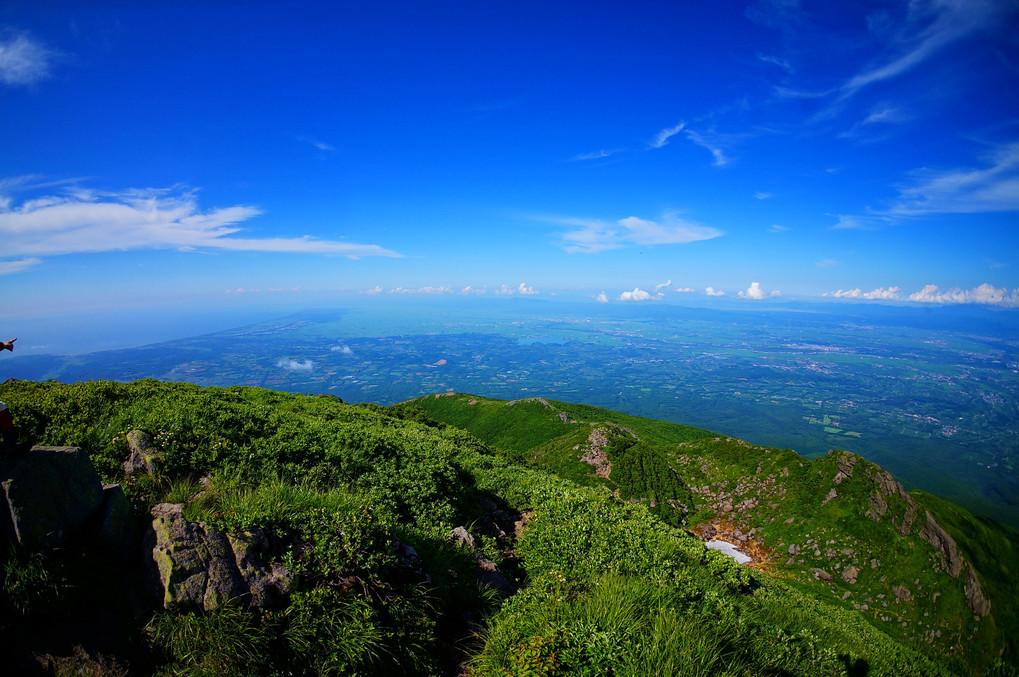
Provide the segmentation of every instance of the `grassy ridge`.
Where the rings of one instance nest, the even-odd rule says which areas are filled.
[[[92,382],[73,384],[18,382],[0,383],[0,398],[10,405],[18,424],[40,444],[83,446],[106,481],[121,481],[141,524],[154,504],[167,501],[185,503],[185,517],[234,534],[258,526],[269,535],[271,560],[298,574],[298,584],[283,609],[246,611],[230,604],[209,612],[162,609],[150,601],[147,615],[125,602],[103,620],[90,615],[98,599],[130,599],[135,566],[89,548],[37,556],[8,549],[1,555],[0,641],[11,658],[45,654],[67,674],[344,675],[356,674],[491,675],[967,675],[994,662],[968,653],[948,653],[895,636],[824,589],[743,567],[655,516],[648,503],[623,501],[595,482],[586,487],[524,462],[531,445],[548,448],[567,431],[592,430],[591,421],[620,431],[626,427],[675,463],[679,450],[708,464],[713,433],[610,413],[594,422],[594,408],[565,406],[566,422],[540,401],[476,406],[449,396],[427,400],[450,411],[488,411],[485,425],[500,442],[488,444],[460,428],[404,419],[405,411],[345,405],[332,398],[284,394],[256,388],[207,388],[148,380],[129,383]],[[128,430],[147,430],[163,453],[159,474],[134,479],[121,474]],[[478,553],[503,566],[520,590],[506,601],[474,577]],[[494,507],[519,520],[504,536],[485,536],[481,528]],[[54,627],[83,627],[98,623],[117,642],[98,642],[88,631],[57,638]],[[476,548],[456,546],[447,534],[462,524],[476,533]],[[421,574],[410,572],[399,544],[412,546],[421,558]],[[719,467],[737,467],[736,449]],[[802,470],[803,485],[815,480]]]
[[[840,470],[838,453],[809,461],[791,451],[761,447],[704,431],[631,417],[622,418],[614,412],[554,402],[520,411],[516,418],[532,417],[519,425],[544,432],[545,438],[569,428],[557,420],[559,410],[567,412],[586,430],[605,421],[625,425],[642,439],[637,445],[668,459],[676,486],[694,489],[684,497],[690,511],[685,520],[690,525],[712,524],[752,534],[755,547],[770,555],[769,572],[854,613],[901,641],[944,656],[948,661],[982,662],[1001,654],[1007,662],[1016,662],[1017,588],[1014,577],[1017,532],[920,491],[900,497],[897,484],[879,468],[858,457],[848,457],[854,475],[834,481]],[[577,432],[565,433],[530,450],[517,447],[507,452],[536,463],[559,475],[617,489],[625,481],[631,491],[622,495],[651,496],[633,485],[628,468],[615,463],[608,478],[595,477],[592,468],[578,461]],[[509,403],[458,394],[439,398],[421,398],[401,406],[418,407],[439,421],[453,421],[499,449],[502,438],[491,436],[488,422],[510,408]],[[966,593],[966,568],[958,579],[948,575],[934,548],[918,534],[929,510],[957,543],[963,558],[973,564],[992,607],[990,616],[980,617],[971,612]],[[625,434],[614,439],[614,443],[634,444]],[[872,506],[875,499],[885,504],[882,515]],[[643,467],[642,478],[656,476]],[[881,493],[882,480],[891,495]]]

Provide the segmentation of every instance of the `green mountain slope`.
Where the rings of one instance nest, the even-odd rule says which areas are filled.
[[[757,565],[771,575],[856,612],[883,631],[905,643],[947,656],[1005,655],[1014,662],[1018,592],[1013,575],[1019,565],[1019,533],[924,492],[908,492],[885,471],[853,454],[835,452],[811,462],[788,450],[760,447],[702,430],[549,400],[500,401],[459,394],[421,397],[397,406],[421,410],[433,419],[461,427],[508,454],[584,484],[603,485],[625,499],[643,501],[663,520],[732,542],[757,556]],[[526,439],[508,438],[498,426],[510,418],[530,434]],[[656,485],[648,468],[667,466]],[[641,472],[632,472],[634,454],[642,459]]]
[[[353,674],[492,675],[939,675],[1012,674],[1007,634],[1014,614],[1006,574],[1014,569],[998,539],[1014,543],[1013,535],[930,497],[917,495],[905,546],[873,542],[876,533],[887,540],[910,512],[911,504],[897,494],[880,495],[886,506],[879,523],[820,494],[840,457],[809,464],[790,452],[768,451],[695,429],[548,401],[506,403],[459,395],[421,400],[389,410],[343,404],[334,398],[284,394],[256,388],[207,388],[148,380],[129,383],[6,382],[0,392],[26,436],[38,444],[82,446],[105,481],[122,484],[139,531],[126,558],[82,537],[55,551],[31,552],[10,545],[1,551],[0,640],[9,664],[27,674],[349,675]],[[283,603],[263,606],[207,595],[197,608],[144,580],[141,555],[166,532],[170,513],[188,533],[221,534],[226,543],[261,541],[259,566],[293,575]],[[883,556],[880,567],[857,575],[868,594],[908,579],[910,601],[889,602],[894,624],[859,608],[863,587],[843,587],[803,574],[814,566],[812,543],[823,557],[839,538],[852,538],[858,552]],[[800,547],[798,557],[758,569],[738,565],[681,527],[683,521],[745,536],[774,553],[783,543]],[[928,509],[955,541],[961,577],[954,578],[918,531]],[[869,501],[882,482],[876,468],[858,459],[838,498]],[[154,472],[126,475],[123,465],[137,430],[151,436]],[[776,494],[771,515],[746,510],[749,493],[766,491],[736,478],[763,477]],[[963,588],[971,563],[992,608],[977,621]],[[998,573],[989,572],[984,557],[1001,556]],[[918,628],[945,628],[929,641]],[[980,529],[981,542],[966,540],[969,529]],[[926,574],[914,585],[923,557]]]

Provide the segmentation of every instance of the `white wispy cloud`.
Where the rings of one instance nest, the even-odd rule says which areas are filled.
[[[692,293],[695,291],[694,288],[688,287],[678,287],[673,290],[673,291],[679,293]]]
[[[370,289],[363,291],[359,293],[370,295],[377,295],[383,293],[383,288],[377,285]]]
[[[854,125],[848,130],[839,134],[840,137],[851,139],[864,143],[871,143],[885,139],[889,136],[888,128],[892,125],[900,125],[914,119],[914,116],[897,107],[882,104],[872,108],[870,112],[865,118]]]
[[[649,144],[649,148],[654,149],[658,149],[663,147],[668,144],[670,138],[674,136],[684,129],[685,125],[685,122],[681,122],[673,127],[666,128],[659,131],[654,138]]]
[[[28,268],[42,263],[41,259],[34,257],[31,257],[22,259],[10,261],[0,261],[0,275],[14,274],[22,271]]]
[[[692,130],[686,130],[686,135],[689,140],[695,144],[707,149],[713,156],[713,165],[719,167],[725,166],[729,161],[724,152],[722,146],[721,137],[712,131],[703,133],[699,133]]]
[[[717,297],[724,296],[726,292],[721,290],[715,290],[713,287],[709,286],[705,288],[704,295],[712,297]]]
[[[320,151],[327,152],[335,151],[337,149],[332,145],[314,137],[305,135],[297,136],[297,140],[310,145]]]
[[[822,295],[838,298],[860,299],[871,300],[895,300],[899,299],[900,288],[896,286],[892,286],[885,288],[877,288],[868,292],[864,292],[859,288],[844,290],[840,289],[834,292],[827,292]]]
[[[550,221],[573,227],[563,235],[564,247],[569,253],[593,253],[630,246],[682,244],[719,237],[723,234],[720,230],[684,220],[674,213],[666,213],[657,222],[631,216],[611,223],[596,220],[574,219],[550,219]]]
[[[609,299],[604,291],[601,291],[598,295],[594,297],[597,302],[604,303],[609,303]]]
[[[837,216],[838,222],[834,225],[829,227],[829,229],[875,230],[887,226],[891,221],[888,217],[873,215],[849,215],[841,214]]]
[[[765,54],[759,53],[757,55],[757,59],[763,62],[777,66],[788,73],[793,73],[793,68],[790,62],[786,59]]]
[[[653,296],[648,292],[636,287],[631,291],[624,291],[619,295],[618,300],[623,301],[643,301],[650,300]]]
[[[738,297],[754,300],[762,300],[769,297],[777,297],[781,296],[781,291],[777,290],[774,290],[769,293],[764,291],[761,287],[759,282],[752,282],[746,290],[738,292]]]
[[[399,286],[389,290],[388,294],[445,294],[452,293],[452,288],[449,286],[441,286],[437,287],[431,286],[425,286],[417,288],[406,288]]]
[[[940,213],[975,213],[1019,210],[1019,140],[999,145],[988,154],[983,168],[971,168],[936,171],[922,170],[913,173],[917,183],[900,190],[900,198],[887,212],[893,216],[915,216]]]
[[[314,363],[311,359],[306,359],[301,362],[299,362],[293,359],[280,359],[276,364],[277,367],[290,371],[312,371],[314,368]]]
[[[940,290],[938,286],[933,284],[926,285],[919,291],[912,294],[908,297],[910,301],[925,303],[948,304],[980,304],[1012,308],[1019,308],[1019,287],[1010,291],[1006,288],[997,288],[987,282],[972,289],[966,290],[956,288]]]
[[[778,224],[772,224],[767,230],[768,232],[773,233],[779,233],[786,232],[790,230],[790,228],[786,226]]]
[[[835,266],[840,264],[837,260],[826,258],[816,262],[815,265],[819,267],[830,267]]]
[[[243,205],[207,210],[200,209],[195,189],[175,188],[171,189],[133,189],[116,192],[70,189],[63,194],[37,197],[15,204],[9,195],[0,200],[0,239],[5,257],[31,257],[145,249],[208,249],[336,255],[354,258],[373,256],[401,257],[399,253],[377,246],[318,239],[308,236],[293,238],[272,237],[262,238],[237,237],[242,229],[237,225],[262,213],[259,208]]]
[[[571,158],[571,161],[588,161],[607,158],[613,155],[622,152],[626,149],[612,149],[608,150],[603,149],[593,152],[579,154]]]
[[[760,200],[765,200],[769,199],[774,196],[772,193],[761,191],[756,191],[754,194],[755,199]]]
[[[31,85],[50,77],[52,63],[55,53],[25,33],[8,30],[0,33],[0,82],[7,85]]]
[[[975,32],[993,19],[1001,3],[990,0],[915,0],[909,3],[906,20],[900,31],[894,32],[889,49],[890,55],[875,65],[860,71],[841,86],[841,99],[848,98],[861,89],[874,83],[895,78],[915,68],[952,43]]]
[[[656,294],[661,292],[664,289],[672,284],[672,280],[670,278],[668,281],[655,285],[654,290]]]

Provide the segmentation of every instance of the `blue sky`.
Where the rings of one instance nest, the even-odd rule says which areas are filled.
[[[1019,11],[1013,0],[928,0],[839,3],[788,0],[706,3],[513,2],[60,2],[13,0],[0,7],[0,288],[7,321],[60,312],[170,306],[230,309],[409,294],[573,298],[601,302],[702,302],[719,297],[749,304],[795,299],[836,299],[1019,307]]]

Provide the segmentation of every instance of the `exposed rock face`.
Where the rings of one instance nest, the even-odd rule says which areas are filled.
[[[982,588],[972,564],[967,562],[967,576],[965,586],[965,594],[966,592],[969,607],[973,613],[979,616],[985,616],[990,612],[991,606],[990,601],[986,599],[983,593]]]
[[[583,462],[593,466],[597,475],[603,478],[607,478],[610,476],[612,467],[605,450],[610,442],[609,433],[607,429],[600,427],[596,427],[591,432],[588,438],[587,444],[584,448],[584,452],[580,459]]]
[[[836,484],[840,484],[844,479],[853,477],[853,468],[860,458],[854,454],[842,451],[837,460],[837,464],[839,469],[832,481]]]
[[[161,452],[152,445],[152,437],[147,433],[140,430],[131,430],[126,437],[130,454],[128,458],[123,465],[125,474],[130,475],[142,473],[151,474],[156,474],[158,469],[158,463],[161,457]]]
[[[844,581],[849,584],[855,584],[860,572],[857,567],[851,565],[844,568],[841,576]]]
[[[152,509],[152,528],[146,536],[145,551],[163,600],[163,607],[169,610],[202,609],[209,611],[235,599],[248,607],[273,607],[282,605],[293,586],[294,576],[279,564],[266,565],[262,558],[268,548],[268,542],[261,530],[229,536],[202,523],[190,522],[183,518],[183,504],[159,504]]]
[[[942,568],[954,578],[959,578],[962,568],[962,561],[953,538],[943,530],[930,513],[926,512],[926,521],[921,525],[919,535],[934,547],[941,560]]]
[[[103,486],[86,452],[79,447],[58,447],[36,446],[21,458],[0,460],[0,478],[9,511],[9,523],[18,542],[29,549],[48,549],[62,546],[73,532],[100,508],[103,502]]]

